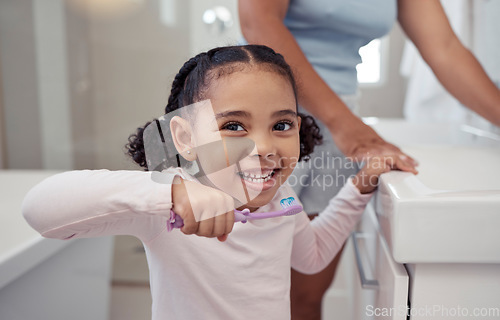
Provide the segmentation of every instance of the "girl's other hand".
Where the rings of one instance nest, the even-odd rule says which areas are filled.
[[[365,165],[363,167],[353,179],[354,184],[362,194],[372,192],[377,188],[380,175],[391,170],[398,170],[410,172],[414,174],[418,174],[418,172],[415,168],[413,159],[403,154],[393,154],[395,155],[375,156],[368,156],[364,158]]]
[[[210,237],[216,237],[220,241],[225,241],[228,235],[232,230],[234,223],[234,201],[232,197],[216,189],[201,184],[196,182],[189,181],[176,177],[172,186],[172,191],[173,211],[183,219],[184,225],[180,230],[185,234],[195,234],[199,236]]]

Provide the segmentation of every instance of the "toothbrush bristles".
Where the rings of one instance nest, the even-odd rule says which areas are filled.
[[[299,205],[293,205],[289,207],[285,209],[284,210],[286,215],[288,216],[297,214],[303,211],[303,207]]]

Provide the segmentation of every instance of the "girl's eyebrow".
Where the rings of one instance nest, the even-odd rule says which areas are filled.
[[[274,118],[275,117],[288,116],[288,115],[296,117],[298,116],[297,112],[290,109],[285,109],[283,110],[277,111],[273,113]]]
[[[240,117],[251,118],[251,114],[249,112],[243,111],[237,110],[239,111],[228,111],[222,112],[215,114],[215,119],[217,120],[221,118],[232,117]],[[288,116],[288,115],[292,116],[297,117],[297,112],[294,111],[290,109],[283,109],[285,110],[280,110],[273,113],[272,117]]]
[[[215,114],[215,119],[217,120],[221,118],[232,117],[243,117],[250,118],[251,116],[252,115],[248,112],[244,111],[224,111],[226,112],[222,112]]]

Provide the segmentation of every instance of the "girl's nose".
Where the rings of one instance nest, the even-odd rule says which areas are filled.
[[[252,150],[252,155],[257,155],[261,158],[269,158],[277,155],[277,148],[272,138],[266,135],[261,135],[263,136],[253,137],[254,143],[255,141],[255,147],[253,151]]]

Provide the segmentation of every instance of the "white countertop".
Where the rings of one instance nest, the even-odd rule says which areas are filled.
[[[417,159],[420,163],[418,175],[394,171],[382,175],[379,188],[374,200],[377,214],[383,233],[395,260],[401,263],[440,262],[451,263],[500,263],[500,234],[498,230],[500,221],[500,141],[481,132],[477,135],[468,128],[460,125],[439,123],[427,124],[411,123],[395,119],[391,120],[375,119],[372,125],[378,133],[387,140],[396,143],[403,151]]]
[[[0,170],[0,289],[34,266],[62,248],[72,241],[63,241],[43,238],[27,224],[21,213],[22,202],[26,193],[35,185],[44,179],[59,172],[60,171],[18,170]]]
[[[391,249],[394,259],[401,263],[423,263],[432,262],[455,263],[500,263],[500,234],[498,230],[500,223],[500,171],[498,167],[500,160],[500,149],[494,148],[463,146],[422,146],[402,149],[419,158],[421,162],[419,175],[394,171],[382,175],[378,192],[375,198],[377,215],[384,235]]]

